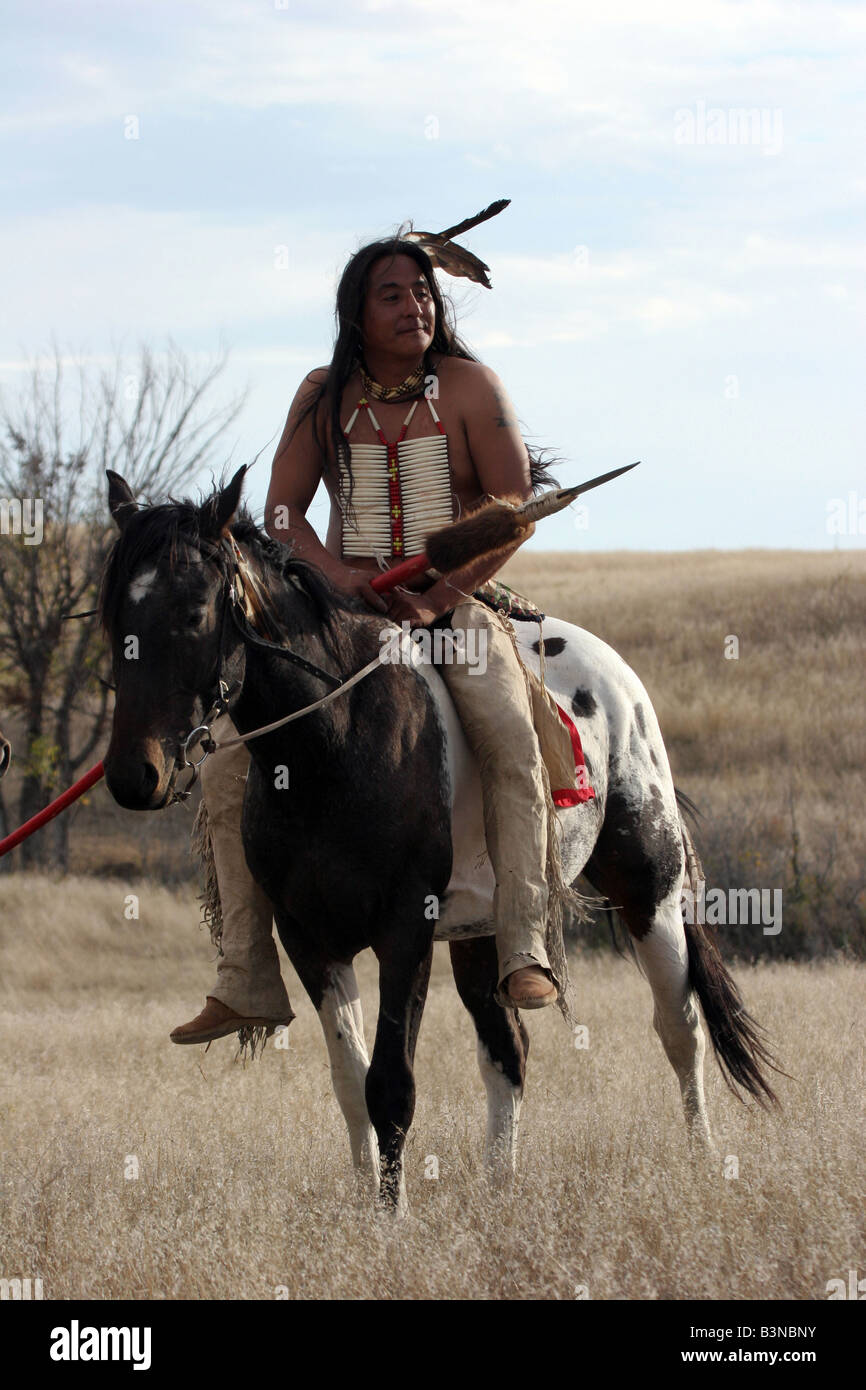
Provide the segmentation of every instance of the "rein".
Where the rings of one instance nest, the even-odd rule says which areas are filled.
[[[251,625],[249,612],[256,613],[248,593],[254,594],[263,613],[264,606],[254,574],[249,570],[233,536],[223,538],[231,559],[231,573],[224,578],[224,592],[220,623],[220,639],[215,680],[215,696],[202,724],[197,726],[184,738],[171,775],[165,805],[186,801],[197,778],[199,770],[210,753],[248,741],[302,717],[331,702],[382,664],[378,657],[353,676],[344,680],[320,669],[286,647],[282,647],[261,636]],[[240,688],[240,682],[229,683],[221,676],[227,615],[229,611],[245,641],[292,661],[335,688],[319,700],[272,723],[230,740],[219,742],[213,739],[210,726],[215,717],[229,712],[230,703]],[[104,763],[100,760],[71,787],[0,842],[0,858],[72,804],[104,776]],[[185,789],[176,790],[176,778],[187,769],[192,775]],[[202,755],[194,762],[189,757],[190,751],[200,740]],[[405,565],[399,568],[399,578],[405,578]],[[76,617],[93,616],[88,614],[68,615]]]
[[[313,703],[246,734],[227,740],[219,741],[211,739],[212,747],[209,751],[215,751],[244,743],[263,734],[273,731],[285,725],[329,704],[383,664],[379,655],[358,672],[340,684],[338,688]]]

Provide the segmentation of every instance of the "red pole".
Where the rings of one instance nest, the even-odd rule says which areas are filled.
[[[403,561],[384,572],[376,574],[370,581],[372,588],[377,592],[387,592],[398,584],[403,583],[426,571],[431,563],[426,554],[421,554]]]
[[[46,807],[0,842],[0,857],[9,852],[36,831],[65,810],[103,777],[104,767],[102,760],[86,773],[71,787]],[[396,585],[407,581],[430,568],[429,558],[423,554],[403,561],[387,571],[373,576],[371,586],[378,592],[386,592]]]
[[[101,779],[104,774],[104,762],[100,761],[80,778],[75,784],[64,792],[55,800],[0,842],[0,857],[9,852],[25,839],[63,811]]]

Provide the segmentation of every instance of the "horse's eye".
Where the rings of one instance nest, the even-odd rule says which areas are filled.
[[[201,610],[196,609],[189,612],[186,616],[186,625],[189,629],[196,630],[202,627],[204,615]]]

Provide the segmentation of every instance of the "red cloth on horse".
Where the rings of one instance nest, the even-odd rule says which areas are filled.
[[[574,755],[576,778],[579,784],[577,788],[552,789],[552,797],[556,807],[569,807],[595,798],[595,792],[588,782],[585,762],[579,733],[574,723],[557,703],[557,708],[560,718],[569,731]]]
[[[491,579],[477,589],[473,596],[487,606],[508,618],[520,621],[538,621],[541,642],[541,626],[545,615],[538,606],[497,579]],[[552,797],[556,807],[570,807],[595,798],[595,793],[588,780],[580,735],[574,723],[561,707],[554,701],[561,720],[567,727],[571,740],[578,788],[552,789]]]

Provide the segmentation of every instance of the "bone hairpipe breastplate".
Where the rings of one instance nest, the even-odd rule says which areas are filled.
[[[349,443],[353,486],[344,461],[340,460],[339,499],[343,516],[342,545],[343,555],[384,556],[395,562],[423,552],[426,536],[452,521],[454,512],[447,438],[431,400],[426,399],[437,430],[436,435],[408,440],[404,438],[419,402],[414,401],[396,441],[387,441],[366,398],[362,398],[343,432],[348,439],[361,408],[366,410],[380,442],[376,444]]]

